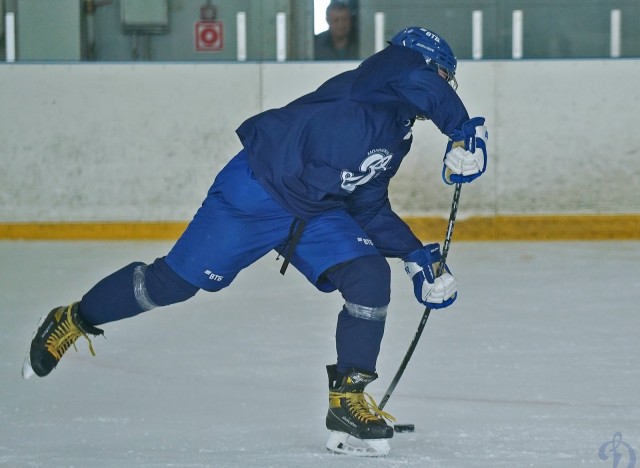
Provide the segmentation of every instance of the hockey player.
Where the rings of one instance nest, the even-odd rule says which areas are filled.
[[[439,244],[424,245],[391,208],[386,189],[412,144],[412,127],[416,119],[430,119],[448,139],[442,175],[447,183],[468,183],[482,174],[486,167],[486,130],[483,117],[470,118],[455,90],[457,61],[446,40],[433,31],[413,26],[394,35],[388,47],[368,58],[356,69],[335,76],[314,91],[278,109],[269,110],[246,120],[236,131],[244,148],[221,170],[192,221],[167,255],[149,264],[134,262],[102,279],[77,302],[53,309],[38,327],[23,366],[23,377],[47,376],[79,337],[87,339],[93,355],[90,337],[103,333],[98,326],[191,298],[200,289],[217,292],[230,284],[239,272],[273,249],[284,256],[282,273],[289,263],[301,272],[320,292],[340,291],[345,303],[338,315],[336,333],[337,362],[327,367],[329,382],[329,408],[325,423],[331,433],[327,447],[336,452],[368,456],[387,455],[393,430],[384,419],[392,420],[363,390],[377,377],[376,368],[390,297],[390,269],[385,257],[403,258],[417,301],[433,309],[448,307],[457,298],[457,283],[448,269],[439,277],[434,276],[440,257]]]

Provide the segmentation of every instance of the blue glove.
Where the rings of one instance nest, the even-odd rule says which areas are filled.
[[[486,171],[487,159],[486,143],[488,138],[488,134],[487,129],[484,125],[485,119],[481,117],[475,117],[465,122],[460,129],[454,131],[447,146],[444,158],[444,164],[442,174],[442,178],[446,184],[467,183],[472,181],[481,175]]]
[[[445,265],[443,274],[438,277],[435,276],[441,257],[440,246],[436,242],[425,246],[411,253],[404,258],[405,266],[405,270],[413,282],[414,288],[414,293],[418,301],[432,309],[437,309],[446,307],[452,304],[457,298],[457,282],[451,274],[449,268]]]

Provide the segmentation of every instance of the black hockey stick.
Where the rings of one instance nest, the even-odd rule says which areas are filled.
[[[403,374],[406,367],[416,347],[430,315],[431,310],[428,306],[424,312],[414,337],[399,368],[380,403],[379,408],[383,409]],[[455,187],[445,240],[443,246],[441,259],[436,276],[440,276],[443,272],[450,246],[460,195],[461,187],[461,183],[457,183]]]

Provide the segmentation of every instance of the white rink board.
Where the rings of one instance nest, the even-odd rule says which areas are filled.
[[[359,63],[291,63],[199,64],[0,64],[1,105],[0,110],[0,222],[60,221],[181,221],[190,219],[203,198],[216,172],[241,148],[234,131],[244,119],[266,108],[278,107],[318,86],[325,79]],[[633,77],[640,76],[640,60],[551,61],[462,61],[459,66],[460,93],[471,115],[485,115],[490,133],[488,173],[465,190],[465,215],[572,213],[640,213],[640,137],[635,116],[640,105],[640,88]],[[451,194],[440,182],[441,159],[446,140],[429,122],[416,124],[413,149],[392,185],[392,200],[398,213],[418,215],[447,214]]]
[[[238,122],[259,111],[259,76],[256,65],[183,65],[132,64],[84,65],[46,65],[0,66],[0,88],[6,90],[7,104],[0,112],[0,151],[3,169],[0,179],[0,217],[3,221],[136,220],[188,220],[200,204],[216,173],[241,147],[234,133]]]
[[[499,149],[498,180],[495,188],[500,211],[507,213],[544,213],[551,209],[560,212],[601,213],[640,213],[640,132],[637,128],[637,117],[640,106],[640,60],[593,60],[587,61],[508,62],[497,63],[501,86],[496,91],[500,129],[494,142]]]

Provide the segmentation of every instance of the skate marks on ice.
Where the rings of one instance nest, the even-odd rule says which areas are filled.
[[[83,347],[69,351],[49,377],[24,381],[19,372],[37,320],[54,306],[74,300],[102,276],[134,260],[150,262],[171,247],[166,243],[42,243],[0,242],[0,284],[3,308],[0,317],[0,466],[251,467],[498,467],[529,466],[554,467],[610,465],[598,457],[598,449],[618,432],[637,454],[640,449],[640,416],[636,388],[640,388],[638,319],[640,242],[567,243],[458,243],[449,256],[462,294],[451,310],[431,317],[414,356],[386,408],[399,420],[416,424],[416,433],[394,434],[386,458],[357,458],[329,453],[325,446],[329,434],[324,427],[327,405],[325,365],[334,360],[333,335],[341,298],[316,292],[293,270],[282,279],[275,256],[268,256],[240,275],[232,287],[218,294],[200,293],[189,302],[105,327],[106,339],[95,340],[95,358]],[[373,396],[382,396],[414,334],[422,309],[415,301],[401,265],[392,261],[393,293],[378,371],[381,377],[368,388]]]

